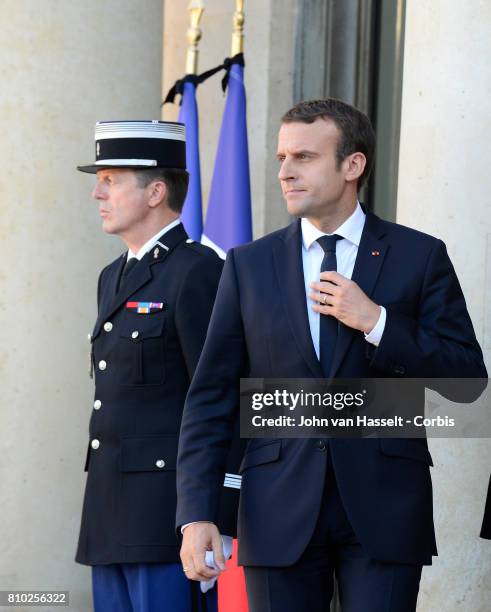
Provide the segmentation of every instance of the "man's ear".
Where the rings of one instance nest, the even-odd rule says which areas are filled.
[[[166,201],[167,195],[167,187],[164,181],[154,181],[148,185],[147,188],[149,191],[149,196],[148,203],[149,207],[154,208],[160,205]]]
[[[358,180],[363,173],[366,165],[366,158],[364,154],[360,152],[355,152],[347,157],[342,164],[345,165],[345,177],[346,181],[350,182]]]

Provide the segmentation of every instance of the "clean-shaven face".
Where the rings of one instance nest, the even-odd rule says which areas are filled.
[[[99,211],[103,221],[102,227],[106,233],[123,236],[131,232],[146,219],[150,209],[147,204],[147,189],[139,186],[135,172],[128,169],[102,169],[97,172],[97,183],[92,193],[92,197],[99,202]]]
[[[336,151],[340,136],[340,132],[334,122],[320,118],[310,124],[299,122],[282,123],[279,133],[277,155],[280,167],[278,176],[289,213],[298,217],[310,217],[315,218],[324,214],[339,202],[346,186],[343,165],[337,170]]]

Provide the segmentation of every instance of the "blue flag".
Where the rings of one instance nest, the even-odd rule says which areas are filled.
[[[229,249],[252,240],[251,202],[246,111],[246,97],[243,77],[244,66],[234,62],[230,70],[228,81],[228,89],[211,187],[204,231],[202,242],[212,247],[224,258]]]
[[[184,123],[186,128],[186,163],[187,169],[190,175],[188,191],[181,215],[181,219],[188,235],[194,240],[200,242],[203,230],[202,211],[201,182],[199,147],[199,127],[198,112],[196,98],[196,87],[194,83],[186,81],[183,89],[181,106],[178,121]]]

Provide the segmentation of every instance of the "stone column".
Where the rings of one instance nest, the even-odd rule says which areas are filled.
[[[491,215],[489,192],[489,162],[491,158],[489,100],[491,81],[489,74],[491,5],[486,1],[452,2],[437,0],[432,2],[408,2],[405,37],[403,95],[397,214],[398,221],[437,236],[444,240],[461,282],[477,335],[484,349],[488,370],[491,366]],[[491,451],[489,440],[467,439],[429,440],[436,467],[433,471],[435,514],[439,554],[432,567],[424,570],[418,610],[428,612],[439,609],[455,612],[486,610],[491,600],[491,542],[478,538],[484,506],[484,497],[491,468]]]
[[[103,235],[96,206],[89,196],[95,179],[77,172],[74,166],[94,159],[93,130],[97,119],[159,118],[161,84],[162,0],[7,0],[2,3],[0,122],[3,157],[0,185],[1,205],[0,327],[3,336],[0,349],[0,508],[1,522],[0,589],[69,589],[73,612],[86,612],[91,609],[89,571],[74,562],[85,476],[83,471],[93,387],[87,373],[88,351],[87,332],[91,331],[96,313],[96,286],[99,270],[124,249],[119,241]]]

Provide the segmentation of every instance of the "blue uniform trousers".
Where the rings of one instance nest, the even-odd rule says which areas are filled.
[[[181,564],[152,564],[129,563],[125,564],[96,565],[92,569],[92,584],[93,590],[94,612],[217,612],[217,590],[216,586],[205,594],[201,593],[199,583],[188,580],[183,573]]]

